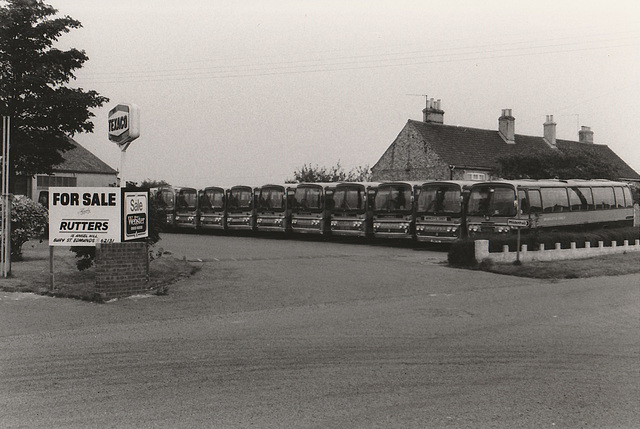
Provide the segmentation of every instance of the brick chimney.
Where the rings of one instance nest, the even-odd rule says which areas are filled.
[[[544,130],[544,140],[550,145],[554,147],[556,146],[556,124],[553,119],[553,115],[547,115],[545,123],[543,124]]]
[[[581,126],[581,128],[579,132],[579,142],[582,143],[592,144],[594,143],[593,136],[594,132],[587,126]]]
[[[429,123],[434,123],[443,124],[443,120],[444,112],[441,108],[441,99],[435,100],[432,98],[427,100],[427,105],[423,112],[424,122]]]
[[[506,143],[511,144],[515,144],[515,119],[512,115],[512,109],[503,109],[502,114],[498,121],[499,123],[499,130],[500,136],[504,139]]]

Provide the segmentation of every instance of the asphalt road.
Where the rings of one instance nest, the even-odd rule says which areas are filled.
[[[548,282],[447,268],[443,263],[445,252],[343,243],[214,236],[166,235],[160,243],[165,249],[196,262],[203,268],[192,278],[171,286],[169,296],[124,299],[104,304],[0,292],[0,428],[10,428],[490,428],[632,428],[640,423],[640,275]]]

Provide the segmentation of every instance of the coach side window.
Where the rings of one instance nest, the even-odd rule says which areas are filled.
[[[585,199],[587,204],[588,210],[593,210],[594,208],[593,197],[592,193],[591,188],[585,187],[578,187],[577,189]]]
[[[629,188],[625,187],[623,190],[625,198],[625,203],[626,207],[633,207],[634,204],[633,199],[631,192]]]
[[[542,211],[542,205],[540,191],[538,190],[528,190],[529,204],[529,213],[541,213]]]
[[[543,211],[546,213],[559,212],[568,211],[569,207],[567,192],[565,188],[542,188],[541,191],[542,195],[543,207]]]
[[[592,187],[594,199],[596,209],[607,209],[615,207],[615,199],[614,195],[613,188],[609,187]]]
[[[625,207],[625,203],[623,189],[622,187],[614,187],[615,198],[616,202],[616,207],[619,208],[623,208]]]
[[[582,192],[579,188],[575,187],[571,187],[569,190],[569,198],[572,211],[585,211],[589,209],[589,203],[586,196]]]

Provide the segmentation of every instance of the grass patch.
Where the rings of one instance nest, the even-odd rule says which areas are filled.
[[[484,271],[513,276],[547,279],[563,279],[582,278],[602,276],[613,276],[640,273],[640,252],[631,252],[626,254],[608,255],[595,258],[546,262],[528,262],[520,265],[510,264],[494,264],[480,265],[480,269]]]
[[[54,281],[55,289],[51,292],[50,287],[49,244],[32,241],[23,246],[23,260],[11,263],[11,276],[6,279],[0,279],[0,289],[12,292],[29,292],[46,295],[94,301],[95,270],[95,266],[80,272],[77,268],[75,254],[65,247],[55,247],[54,252]],[[150,267],[148,289],[149,293],[162,295],[167,293],[169,285],[196,272],[199,269],[185,260],[176,258],[169,254],[165,254],[150,261]]]

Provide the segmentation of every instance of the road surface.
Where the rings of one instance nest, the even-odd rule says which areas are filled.
[[[448,428],[632,428],[640,422],[640,275],[547,282],[445,267],[443,251],[330,242],[165,234],[160,244],[176,256],[184,256],[203,267],[195,276],[171,286],[168,295],[125,299],[101,304],[15,293],[0,293],[0,428]]]

